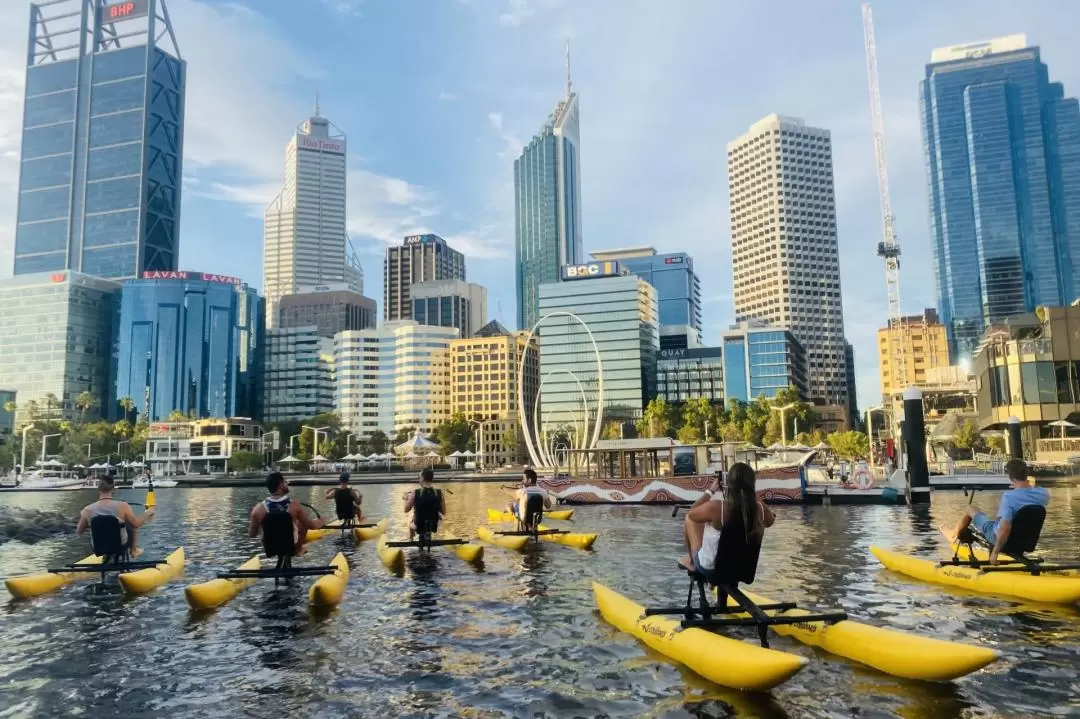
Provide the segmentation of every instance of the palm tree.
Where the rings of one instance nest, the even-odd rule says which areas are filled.
[[[78,394],[75,399],[75,407],[80,410],[81,414],[80,419],[80,423],[85,423],[85,415],[88,410],[96,408],[99,404],[97,399],[90,391],[83,391]]]
[[[25,413],[24,422],[31,422],[35,420],[39,412],[39,404],[34,400],[28,400],[22,408]]]
[[[53,419],[53,410],[61,405],[57,396],[53,393],[46,393],[43,398],[46,405],[47,415],[47,419]]]
[[[126,420],[130,421],[130,414],[133,410],[135,405],[133,398],[126,396],[119,399],[118,402],[119,406],[124,410]]]

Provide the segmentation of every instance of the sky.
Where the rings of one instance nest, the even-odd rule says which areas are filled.
[[[701,280],[705,343],[713,346],[733,319],[727,189],[726,144],[770,112],[793,116],[832,132],[846,336],[855,345],[859,404],[864,408],[880,400],[875,334],[888,318],[883,266],[874,253],[882,234],[871,130],[859,0],[293,0],[166,0],[188,76],[179,268],[238,276],[262,288],[262,213],[283,182],[286,143],[320,96],[321,112],[348,136],[348,232],[364,266],[366,294],[382,303],[382,260],[386,247],[413,233],[435,232],[466,255],[468,279],[489,287],[489,314],[510,328],[515,325],[513,161],[566,91],[565,42],[570,39],[573,86],[580,97],[583,238],[586,251],[638,245],[691,253]],[[903,253],[900,284],[905,314],[935,305],[917,92],[932,49],[1024,31],[1070,97],[1080,95],[1080,46],[1074,41],[1080,6],[1075,0],[937,2],[933,0],[879,0],[873,4],[893,211]],[[0,277],[11,273],[29,2],[0,0],[7,12],[0,28]]]

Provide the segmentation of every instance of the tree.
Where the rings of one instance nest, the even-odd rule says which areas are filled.
[[[977,449],[981,446],[982,440],[976,423],[970,419],[965,419],[957,428],[953,435],[952,442],[956,448],[961,449],[969,450],[973,456]]]
[[[380,430],[375,430],[367,440],[367,446],[371,453],[384,454],[387,450],[388,438],[386,434]]]
[[[637,429],[640,436],[645,437],[660,437],[673,435],[678,422],[678,416],[677,409],[660,397],[652,399],[645,409],[641,418],[637,423]]]
[[[178,409],[172,409],[167,416],[166,421],[172,423],[179,423],[188,421],[189,419],[186,413]]]
[[[55,415],[54,410],[60,407],[60,401],[56,395],[50,392],[45,394],[43,398],[46,408],[46,418],[52,420]]]
[[[837,432],[829,435],[826,441],[839,458],[849,460],[863,459],[867,457],[869,452],[869,442],[868,437],[865,433],[857,431],[847,431],[845,432]]]
[[[407,426],[401,428],[396,431],[393,443],[394,448],[395,447],[408,441],[414,436],[416,429],[414,426]]]
[[[86,412],[95,408],[100,405],[97,399],[90,391],[83,391],[78,394],[75,399],[75,406],[80,412],[80,422],[84,424]]]
[[[1004,454],[1006,450],[1006,442],[1004,437],[998,434],[994,434],[985,438],[986,444],[991,451],[991,452],[999,454]]]
[[[261,469],[263,465],[263,460],[259,453],[244,451],[239,451],[233,453],[229,461],[229,465],[231,469],[238,472],[253,471]]]
[[[622,423],[617,420],[610,420],[605,422],[601,431],[601,439],[608,440],[622,439]]]
[[[706,441],[709,434],[716,436],[719,426],[716,422],[716,412],[708,400],[704,398],[695,398],[685,402],[682,406],[680,431],[687,430],[687,437],[694,436],[695,440],[685,440],[679,435],[679,441],[690,443],[692,441]]]
[[[123,410],[125,415],[124,419],[130,421],[130,416],[135,406],[134,400],[129,396],[119,398],[118,403]]]
[[[437,426],[432,437],[439,445],[444,456],[456,452],[463,452],[473,448],[474,438],[472,427],[463,414],[455,414],[451,419]]]
[[[693,444],[701,442],[703,439],[700,432],[696,426],[689,424],[685,424],[678,429],[677,434],[678,441],[685,444]]]
[[[38,404],[35,400],[28,400],[23,407],[24,415],[22,425],[33,421],[40,415],[40,408]]]

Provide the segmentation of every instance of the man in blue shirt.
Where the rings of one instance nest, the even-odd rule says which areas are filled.
[[[999,505],[997,518],[993,519],[973,505],[969,506],[964,516],[953,531],[942,530],[954,544],[959,533],[970,525],[980,532],[993,546],[989,558],[991,562],[996,562],[999,554],[1006,543],[1012,528],[1012,522],[1018,510],[1026,506],[1036,505],[1045,507],[1049,502],[1050,496],[1048,490],[1042,487],[1032,486],[1027,479],[1028,468],[1025,462],[1019,459],[1012,459],[1006,463],[1005,470],[1011,481],[1013,487],[1002,495]]]

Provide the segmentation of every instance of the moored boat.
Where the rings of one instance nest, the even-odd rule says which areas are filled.
[[[1080,577],[1064,575],[1042,574],[1037,576],[1017,571],[988,571],[965,565],[954,565],[940,566],[938,562],[871,546],[870,551],[888,569],[923,581],[957,587],[980,593],[1000,595],[1047,603],[1070,604],[1080,602]]]
[[[764,691],[781,684],[803,668],[809,662],[805,657],[753,645],[699,628],[682,628],[679,621],[659,616],[644,616],[645,608],[601,584],[593,582],[592,586],[597,607],[605,621],[622,631],[634,636],[656,651],[688,667],[698,674],[720,685],[743,690]]]

